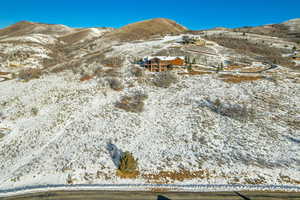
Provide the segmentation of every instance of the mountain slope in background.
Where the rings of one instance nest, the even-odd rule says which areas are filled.
[[[127,25],[117,30],[113,33],[112,34],[113,38],[114,38],[126,41],[134,40],[147,39],[154,35],[175,34],[183,33],[184,32],[188,30],[187,28],[183,26],[176,23],[175,21],[163,18],[157,18],[155,19],[147,20]]]
[[[291,41],[300,42],[300,18],[296,19],[294,19],[278,24],[274,24],[261,26],[253,27],[245,27],[233,29],[233,30],[243,32],[245,32],[257,34],[266,35],[283,38],[287,39]]]
[[[26,21],[22,21],[3,29],[0,29],[0,38],[6,37],[25,36],[23,35],[34,34],[45,34],[53,36],[57,36],[67,34],[68,34],[75,31],[71,28],[64,25],[47,24],[39,23],[35,23]]]

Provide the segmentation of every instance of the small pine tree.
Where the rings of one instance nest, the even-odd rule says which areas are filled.
[[[185,62],[186,64],[190,64],[190,57],[188,56],[185,57]]]
[[[223,71],[224,70],[224,66],[222,61],[220,65],[220,70]]]
[[[192,63],[195,64],[196,64],[196,58],[193,58],[193,59]]]
[[[296,51],[297,47],[296,49],[296,46],[293,46],[293,49],[291,50]]]
[[[187,65],[188,61],[188,56],[185,56],[185,62]]]
[[[192,70],[192,64],[189,64],[187,68],[187,69],[190,73]]]
[[[120,161],[119,167],[118,169],[123,173],[132,173],[136,171],[137,169],[137,160],[133,157],[132,153],[128,152],[125,152],[121,158]]]

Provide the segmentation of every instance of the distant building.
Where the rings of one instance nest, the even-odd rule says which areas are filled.
[[[166,56],[153,56],[155,57],[150,56],[143,59],[143,63],[142,65],[147,68],[151,71],[159,71],[157,72],[166,71],[171,69],[175,66],[184,66],[185,64],[185,57],[183,56],[174,57]]]
[[[183,44],[194,44],[200,46],[204,46],[206,45],[206,41],[202,39],[200,38],[202,37],[192,36],[184,35],[181,40],[180,42]]]

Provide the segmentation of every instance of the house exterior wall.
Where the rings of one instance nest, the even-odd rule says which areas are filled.
[[[160,60],[154,59],[149,62],[153,65],[157,65],[156,64],[163,66],[170,65],[179,65],[177,66],[184,65],[185,63],[185,61],[179,58],[177,58],[173,60]]]
[[[160,59],[156,57],[146,61],[144,64],[144,66],[148,68],[151,71],[166,71],[171,69],[170,66],[180,66],[185,65],[185,60],[181,58],[178,57],[173,59],[174,60],[168,60]]]
[[[175,58],[177,59],[170,61],[171,63],[171,65],[176,65],[181,66],[179,65],[184,65],[184,63],[185,61],[179,58]]]

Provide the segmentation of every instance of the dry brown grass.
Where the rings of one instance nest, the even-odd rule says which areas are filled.
[[[163,193],[171,191],[169,190],[171,189],[163,188],[151,188],[150,191],[152,192],[159,193]]]
[[[239,71],[243,72],[259,72],[265,69],[266,68],[260,67],[254,67],[250,68],[244,68]]]
[[[253,179],[247,178],[244,179],[245,184],[255,185],[266,184],[267,183],[265,179],[263,178],[255,178]]]
[[[282,175],[281,173],[280,177],[280,181],[286,183],[291,184],[295,184],[300,185],[300,180],[293,179],[288,176]]]
[[[81,77],[80,80],[82,82],[90,80],[95,77],[93,76],[95,75],[85,75]]]
[[[79,41],[84,39],[89,36],[89,35],[91,31],[89,29],[86,29],[73,33],[66,35],[63,36],[59,38],[61,40],[69,44],[73,44],[79,42]]]
[[[59,25],[51,24],[39,23],[35,23],[26,21],[22,21],[3,29],[0,29],[0,36],[8,36],[12,37],[17,36],[22,36],[34,33],[37,34],[37,33],[46,34],[57,34],[64,35],[68,33],[69,33],[70,30]]]
[[[0,75],[7,75],[11,73],[8,72],[0,72]]]
[[[232,65],[224,67],[224,70],[228,71],[240,69],[246,66],[240,65]]]
[[[122,41],[129,41],[147,39],[151,38],[152,36],[159,35],[172,34],[176,34],[181,33],[187,30],[186,28],[182,26],[171,20],[160,18],[156,19],[148,20],[131,24],[130,24],[121,28],[110,34],[108,34],[108,38],[110,38]]]
[[[116,175],[121,178],[126,179],[133,179],[137,178],[140,174],[139,175],[139,171],[129,172],[123,172],[119,170],[117,170]]]
[[[227,74],[223,74],[218,77],[225,82],[230,83],[237,83],[248,82],[260,80],[265,78],[264,77],[260,75],[256,76],[242,75],[235,75]]]
[[[202,75],[207,74],[211,74],[214,72],[204,71],[197,71],[193,70],[189,72],[187,72],[177,73],[180,75]]]
[[[186,170],[183,170],[179,171],[160,171],[159,173],[153,174],[142,174],[142,177],[149,181],[149,182],[156,183],[169,183],[169,181],[183,181],[189,179],[196,179],[194,178],[206,179],[210,177],[210,172],[209,174],[208,170],[190,171]]]

